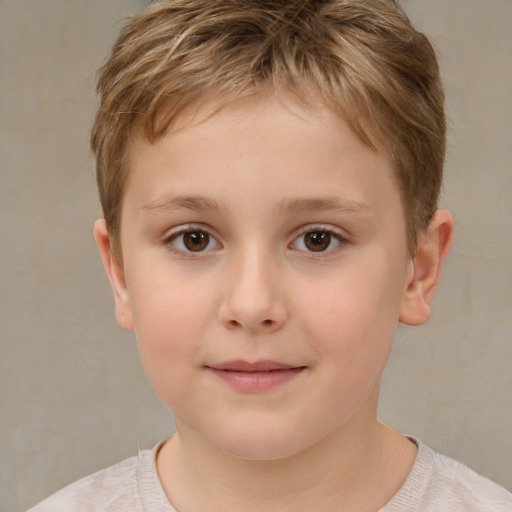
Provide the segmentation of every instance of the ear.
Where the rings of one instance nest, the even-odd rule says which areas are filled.
[[[114,254],[111,244],[107,228],[104,219],[98,219],[94,225],[94,237],[100,253],[104,267],[113,291],[115,302],[115,314],[118,325],[124,329],[129,331],[133,330],[133,316],[123,268]]]
[[[412,261],[412,277],[408,284],[404,297],[399,316],[399,322],[410,325],[421,325],[429,319],[431,314],[431,303],[438,285],[443,264],[452,244],[454,228],[453,216],[447,210],[438,210],[434,215],[426,232],[420,235],[417,249]]]

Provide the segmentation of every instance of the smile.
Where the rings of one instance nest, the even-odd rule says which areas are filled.
[[[296,366],[288,365],[271,361],[262,361],[254,363],[238,360],[211,366],[206,366],[206,369],[213,373],[237,391],[249,393],[258,393],[272,390],[292,380],[305,370],[306,366]]]

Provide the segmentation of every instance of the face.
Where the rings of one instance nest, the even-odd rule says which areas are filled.
[[[274,459],[293,455],[321,441],[376,422],[378,387],[414,268],[406,246],[404,214],[388,158],[364,145],[343,120],[326,109],[309,112],[286,98],[263,96],[233,103],[211,117],[186,121],[153,144],[141,139],[134,140],[128,155],[129,175],[122,211],[121,234],[123,264],[114,277],[118,320],[123,328],[134,328],[146,373],[161,399],[173,410],[180,433],[191,433],[225,452],[251,459]]]

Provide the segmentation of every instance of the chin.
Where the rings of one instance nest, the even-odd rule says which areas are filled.
[[[306,449],[309,445],[306,439],[300,439],[298,434],[302,431],[298,428],[291,432],[281,430],[274,426],[273,428],[261,428],[261,426],[255,425],[250,429],[238,429],[238,432],[234,429],[229,432],[229,436],[221,436],[225,439],[217,439],[213,441],[222,451],[234,457],[250,461],[274,461],[286,459]]]

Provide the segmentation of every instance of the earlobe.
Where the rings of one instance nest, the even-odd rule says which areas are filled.
[[[417,249],[412,261],[412,276],[406,289],[398,321],[408,325],[420,325],[424,323],[430,318],[431,308],[431,303],[438,285],[443,264],[451,246],[454,229],[454,223],[452,215],[447,210],[438,210],[433,216],[426,232],[420,235]]]
[[[124,269],[114,254],[105,222],[102,218],[96,221],[94,225],[94,237],[100,253],[105,271],[110,282],[114,296],[115,304],[115,312],[116,320],[120,327],[129,331],[133,330],[133,318],[129,296],[125,278]]]

